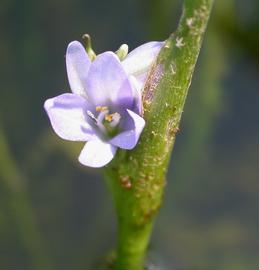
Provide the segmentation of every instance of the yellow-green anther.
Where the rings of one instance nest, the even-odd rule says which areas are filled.
[[[128,53],[128,45],[126,44],[122,44],[116,52],[115,52],[117,56],[118,56],[121,61],[124,60]]]
[[[91,60],[92,62],[96,57],[96,55],[92,48],[91,42],[91,38],[89,34],[84,34],[82,37],[83,41],[84,39],[85,44],[85,48],[89,57]]]

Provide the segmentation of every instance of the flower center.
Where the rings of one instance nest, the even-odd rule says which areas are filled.
[[[97,117],[96,118],[95,114],[88,110],[87,109],[87,114],[90,119],[92,120],[96,127],[100,130],[103,135],[111,137],[115,135],[117,133],[118,127],[119,121],[120,123],[121,115],[117,112],[113,113],[109,113],[109,108],[106,106],[96,106],[95,110],[97,115]]]

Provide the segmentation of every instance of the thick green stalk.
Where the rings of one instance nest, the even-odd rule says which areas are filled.
[[[112,193],[118,216],[119,235],[116,260],[113,268],[117,270],[142,270],[144,266],[145,254],[148,244],[154,219],[161,204],[168,164],[178,128],[186,97],[202,42],[203,35],[205,31],[213,0],[184,0],[183,13],[177,31],[169,37],[161,51],[151,71],[143,93],[144,117],[146,121],[146,126],[137,147],[132,151],[119,151],[114,160],[106,169],[105,174]]]

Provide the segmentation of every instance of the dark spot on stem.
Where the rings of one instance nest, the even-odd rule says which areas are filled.
[[[132,184],[130,180],[129,176],[123,176],[122,178],[121,176],[120,182],[122,187],[126,189],[128,189],[132,188]]]

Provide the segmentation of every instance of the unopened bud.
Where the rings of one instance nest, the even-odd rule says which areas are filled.
[[[126,44],[122,44],[116,52],[115,52],[118,57],[121,61],[124,60],[128,53],[128,45]]]
[[[83,41],[84,39],[85,44],[85,48],[88,55],[92,62],[96,57],[96,55],[92,48],[91,42],[91,38],[89,34],[84,34],[82,37]]]

